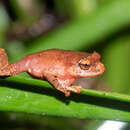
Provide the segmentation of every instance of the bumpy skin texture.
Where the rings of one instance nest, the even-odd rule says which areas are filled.
[[[46,79],[48,81],[57,89],[66,94],[64,95],[66,96],[70,96],[70,92],[72,91],[78,93],[80,93],[80,91],[82,87],[80,86],[71,86],[75,79],[82,77],[91,77],[103,74],[104,70],[105,70],[104,66],[100,61],[100,56],[99,54],[95,52],[91,54],[85,53],[86,52],[69,51],[57,49],[52,49],[28,55],[19,61],[11,64],[8,64],[8,58],[3,48],[0,48],[0,76],[12,76],[22,72],[27,72],[34,77],[42,79]]]

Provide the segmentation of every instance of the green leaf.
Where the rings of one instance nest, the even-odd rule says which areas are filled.
[[[52,88],[47,82],[34,79],[26,78],[17,76],[15,77],[10,77],[6,79],[1,79],[0,82],[1,85],[0,90],[0,110],[3,111],[9,111],[22,112],[33,113],[43,115],[51,115],[68,117],[83,118],[105,119],[117,120],[126,121],[130,121],[130,107],[129,109],[130,101],[130,96],[119,94],[104,92],[97,91],[86,89],[83,90],[81,94],[72,94],[71,97],[66,97],[61,93],[57,90]]]

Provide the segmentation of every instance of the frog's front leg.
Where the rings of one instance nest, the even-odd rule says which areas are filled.
[[[71,92],[80,93],[82,87],[80,86],[71,86],[75,79],[70,78],[68,79],[64,78],[60,78],[55,75],[54,75],[47,73],[46,72],[46,76],[44,73],[45,78],[58,90],[66,94],[64,95],[68,97],[69,95],[70,97]]]
[[[62,78],[57,78],[58,81],[60,86],[62,86],[63,89],[64,87],[65,92],[64,90],[65,96],[69,97],[67,96],[71,96],[70,95],[71,92],[80,93],[81,92],[81,88],[83,87],[79,86],[71,86],[75,79],[69,78],[70,79]],[[57,87],[57,89],[58,89],[58,88]]]

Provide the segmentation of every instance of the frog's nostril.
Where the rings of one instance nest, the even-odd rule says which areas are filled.
[[[96,67],[96,71],[100,71],[100,65],[97,65]]]

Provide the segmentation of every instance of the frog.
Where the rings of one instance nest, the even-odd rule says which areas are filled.
[[[105,70],[105,66],[104,65],[101,61],[101,57],[99,53],[95,52],[91,53],[84,52],[71,50],[53,49],[51,49],[45,50],[24,56],[22,59],[16,62],[12,63],[8,63],[8,58],[7,54],[3,48],[0,48],[0,76],[14,76],[19,73],[26,72],[34,78],[37,78],[41,80],[46,80],[50,83],[58,90],[64,93],[66,97],[70,96],[72,92],[79,93],[81,92],[83,87],[79,85],[72,85],[75,80],[79,78],[85,78],[98,76],[103,74]]]

